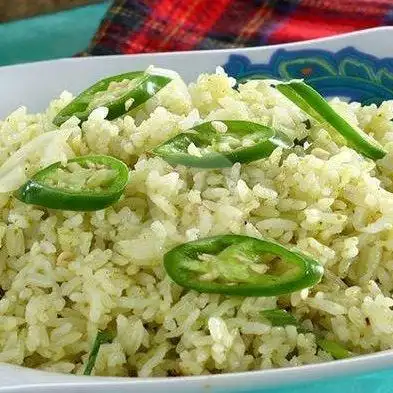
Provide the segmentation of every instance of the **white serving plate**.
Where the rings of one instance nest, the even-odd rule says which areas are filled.
[[[336,53],[348,47],[354,47],[357,51],[366,53],[381,66],[387,67],[393,72],[393,61],[388,60],[379,63],[379,59],[393,58],[393,27],[384,27],[344,35],[336,37],[275,46],[240,49],[115,56],[65,59],[4,67],[0,67],[0,119],[22,104],[32,111],[42,111],[50,100],[65,90],[77,93],[102,77],[123,72],[143,69],[152,64],[178,71],[188,83],[202,72],[214,72],[216,66],[226,64],[231,54],[246,56],[252,63],[266,64],[278,50],[297,51],[312,49]],[[163,392],[180,393],[208,392],[212,393],[229,392],[309,392],[318,391],[318,393],[346,391],[355,383],[357,387],[356,392],[368,392],[380,389],[387,393],[393,391],[392,385],[393,374],[385,370],[393,366],[393,350],[339,361],[291,368],[258,371],[243,373],[194,377],[158,378],[119,378],[74,376],[48,373],[0,363],[0,393],[20,392],[29,393],[37,392],[48,393],[72,391],[74,393],[124,393],[128,392],[149,393]],[[372,79],[377,71],[372,63],[369,67]]]

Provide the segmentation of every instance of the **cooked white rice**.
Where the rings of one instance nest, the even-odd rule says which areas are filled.
[[[335,98],[331,104],[341,115],[375,137],[389,153],[375,164],[348,147],[337,144],[322,127],[312,121],[310,130],[303,124],[308,117],[264,81],[251,81],[233,90],[234,81],[220,70],[217,74],[201,76],[187,87],[179,80],[172,82],[134,115],[111,121],[106,120],[107,108],[97,108],[82,126],[74,117],[61,126],[69,143],[55,142],[51,148],[33,152],[25,163],[28,176],[48,162],[75,155],[110,154],[130,164],[130,179],[124,197],[112,207],[92,213],[51,211],[20,202],[6,192],[0,193],[0,285],[3,295],[0,301],[0,361],[46,370],[82,374],[98,329],[114,328],[117,336],[112,343],[102,345],[93,371],[94,375],[151,376],[194,375],[295,366],[332,360],[331,355],[318,348],[314,333],[299,333],[294,326],[272,327],[259,315],[262,310],[278,307],[287,309],[308,329],[340,343],[356,355],[393,348],[393,193],[393,101],[364,107],[357,103],[348,104]],[[293,245],[315,257],[325,268],[324,278],[319,285],[286,296],[262,298],[244,298],[194,292],[180,288],[165,273],[162,262],[163,253],[178,244],[212,235],[234,233],[275,239],[281,243]],[[171,166],[162,159],[146,154],[152,147],[204,120],[217,120],[214,126],[222,132],[227,131],[219,121],[227,119],[252,120],[279,128],[291,137],[301,139],[309,135],[309,144],[286,152],[278,147],[268,159],[220,170],[205,170]],[[72,99],[71,93],[63,93],[44,113],[33,115],[21,107],[0,123],[0,166],[11,155],[35,137],[55,129],[51,122],[55,114]]]

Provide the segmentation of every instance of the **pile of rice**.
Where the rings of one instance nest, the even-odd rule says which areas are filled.
[[[332,100],[331,105],[346,119],[375,137],[389,153],[385,158],[375,163],[344,146],[313,120],[309,123],[307,116],[266,82],[254,80],[234,89],[234,81],[219,68],[215,74],[201,76],[187,87],[179,78],[172,82],[132,116],[107,121],[107,108],[97,108],[83,124],[73,117],[61,126],[69,139],[53,149],[44,149],[31,155],[25,163],[27,177],[62,152],[67,155],[110,154],[130,164],[130,179],[124,197],[112,207],[94,213],[56,211],[24,204],[7,193],[0,193],[0,361],[51,371],[82,374],[98,330],[111,328],[117,332],[114,341],[101,346],[93,374],[117,376],[169,376],[210,374],[302,365],[332,360],[331,355],[317,347],[314,331],[340,343],[356,355],[393,348],[393,193],[393,101],[384,102],[380,107]],[[293,245],[316,258],[325,268],[323,280],[315,287],[280,297],[234,297],[190,291],[175,285],[163,270],[162,255],[177,244],[213,235],[228,233],[275,239],[285,245]],[[293,139],[309,136],[307,144],[286,151],[278,147],[268,159],[218,170],[174,167],[148,153],[156,145],[204,120],[223,120],[228,119],[250,120],[277,127]],[[65,91],[43,114],[28,114],[25,107],[18,109],[0,123],[0,166],[12,154],[37,136],[55,130],[51,120],[74,97]],[[273,327],[261,317],[261,310],[276,308],[288,309],[310,333],[299,333],[295,326]]]

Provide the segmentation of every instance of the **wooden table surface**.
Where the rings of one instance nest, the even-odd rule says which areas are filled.
[[[54,12],[78,6],[96,3],[100,3],[100,0],[0,0],[0,22],[5,22],[10,20],[30,17],[40,14]]]

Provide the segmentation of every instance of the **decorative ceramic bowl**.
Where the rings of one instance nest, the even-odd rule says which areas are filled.
[[[123,72],[143,69],[152,64],[176,70],[188,81],[195,79],[201,72],[213,72],[218,64],[223,66],[229,74],[240,80],[260,78],[288,79],[303,78],[326,97],[339,96],[369,104],[393,98],[393,28],[386,27],[330,38],[269,47],[198,52],[188,52],[66,59],[6,67],[0,68],[0,119],[18,106],[24,105],[34,112],[45,108],[50,100],[66,89],[72,92],[77,93],[102,77]],[[393,358],[393,350],[343,360],[298,367],[209,376],[165,378],[118,378],[73,376],[48,373],[0,363],[0,393],[23,392],[57,393],[69,391],[75,393],[154,393],[158,392],[187,393],[205,392],[210,393],[254,393],[258,392],[295,393],[322,393],[341,392],[350,393],[393,392]]]

